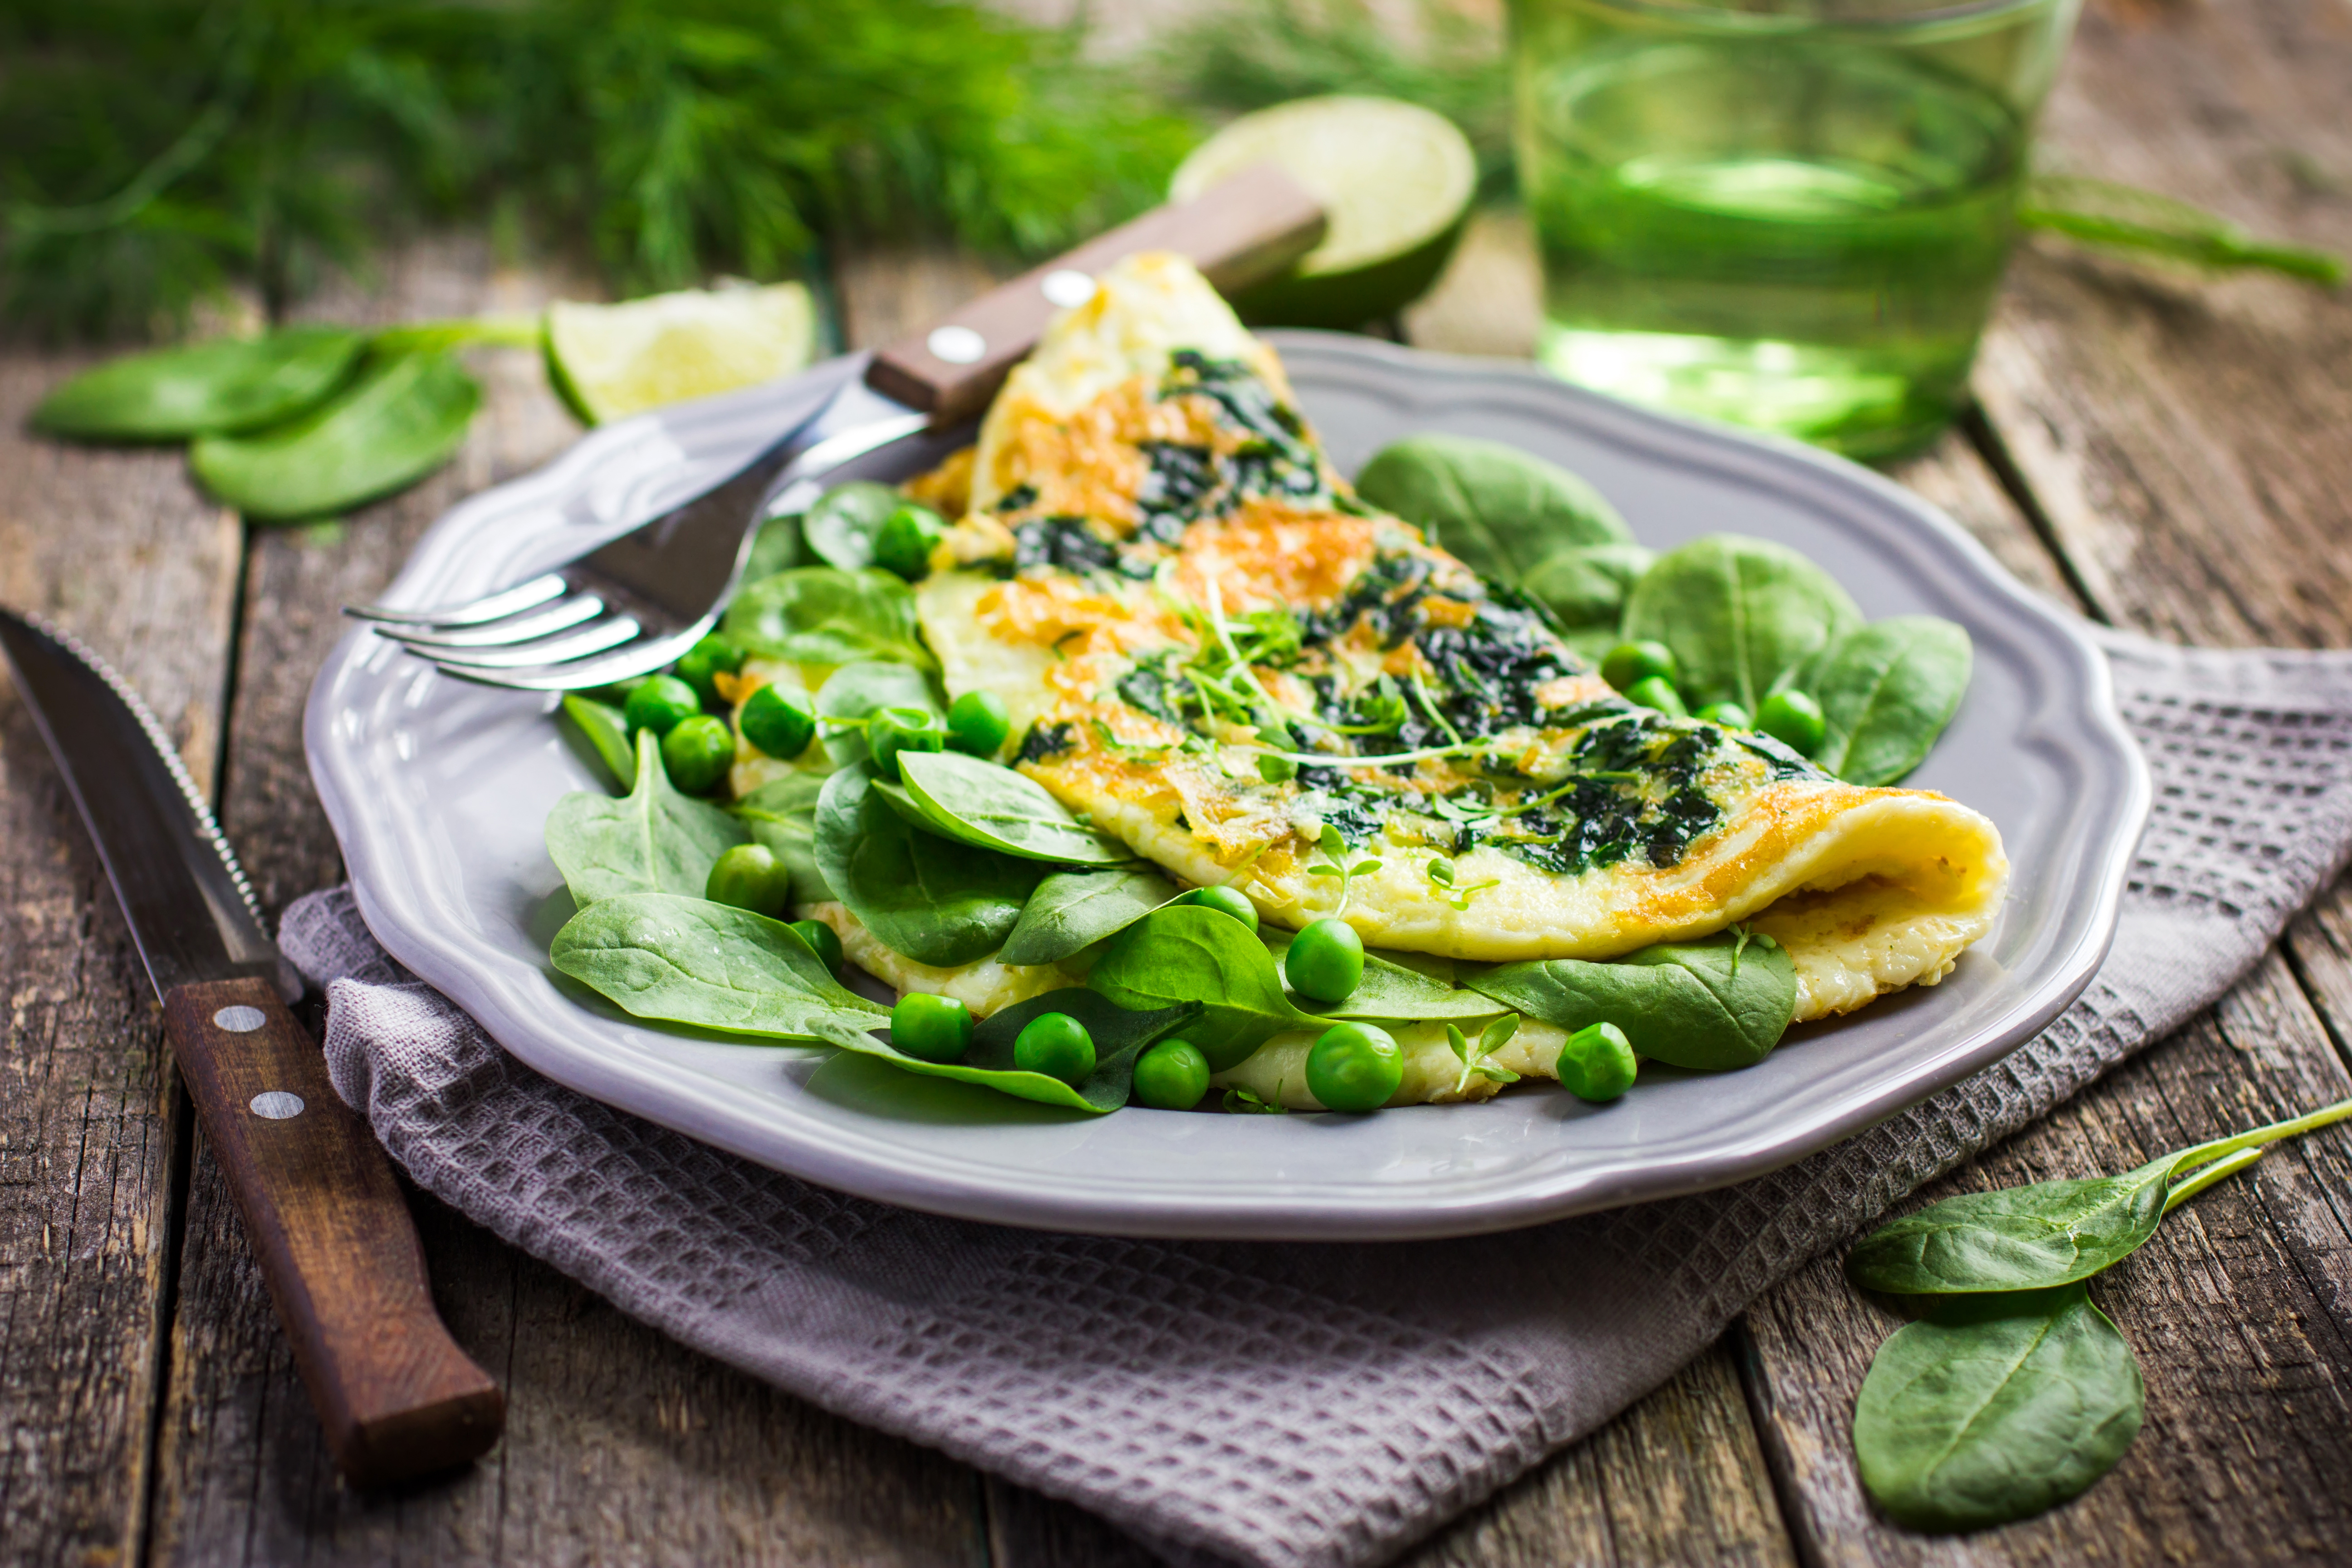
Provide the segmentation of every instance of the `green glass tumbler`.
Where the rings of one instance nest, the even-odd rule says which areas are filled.
[[[1969,366],[2011,242],[2033,126],[2072,31],[2080,0],[2003,0],[1941,6],[1916,0],[1512,0],[1517,150],[1520,184],[1542,250],[1546,315],[1538,358],[1563,378],[1636,401],[1795,436],[1864,459],[1895,456],[1927,445],[1961,406]]]

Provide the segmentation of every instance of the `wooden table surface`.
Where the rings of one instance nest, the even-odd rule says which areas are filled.
[[[457,1336],[509,1391],[506,1439],[470,1472],[390,1495],[353,1494],[331,1471],[236,1218],[169,1066],[155,1007],[97,862],[20,705],[0,680],[0,1561],[25,1563],[1130,1564],[1142,1553],[1089,1516],[786,1397],[667,1341],[426,1198],[416,1203],[439,1300]],[[2148,1421],[2119,1468],[2082,1500],[2037,1521],[1956,1541],[1918,1538],[1878,1521],[1859,1495],[1847,1434],[1854,1388],[1889,1322],[1819,1261],[1766,1297],[1710,1352],[1613,1422],[1436,1536],[1409,1561],[1490,1568],[1574,1563],[2140,1563],[2352,1560],[2352,1132],[2340,1128],[2285,1150],[2193,1205],[2094,1290],[2137,1347],[2148,1378]],[[2197,280],[2035,245],[2020,254],[1978,366],[1978,410],[1932,453],[1895,471],[1965,521],[2025,582],[2103,620],[2208,645],[2352,646],[2352,299],[2266,278]],[[23,414],[77,359],[0,352],[0,600],[57,616],[115,660],[148,696],[215,799],[271,911],[340,874],[299,742],[303,693],[340,629],[335,608],[383,584],[425,525],[459,497],[546,460],[576,436],[529,353],[482,353],[488,405],[460,459],[421,489],[340,521],[282,531],[249,527],[193,489],[178,454],[75,450],[26,437]],[[2341,0],[2094,0],[2044,129],[2056,164],[2175,193],[2268,233],[2352,251],[2352,9]],[[2046,1121],[1941,1183],[1944,1191],[2127,1168],[2162,1150],[2352,1094],[2352,889],[2339,884],[2221,1004]],[[1536,307],[1525,229],[1504,216],[1482,220],[1442,290],[1407,318],[1413,342],[1464,353],[1524,353]],[[384,320],[532,307],[568,284],[452,239],[396,257],[372,292],[313,301],[311,314]],[[985,270],[936,252],[845,256],[837,269],[845,337],[870,344],[968,295]]]

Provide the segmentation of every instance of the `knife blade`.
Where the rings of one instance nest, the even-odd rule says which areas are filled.
[[[183,1079],[236,1202],[336,1465],[354,1485],[380,1485],[460,1464],[487,1451],[503,1428],[503,1393],[451,1340],[430,1299],[420,1240],[390,1163],[365,1121],[343,1104],[328,1078],[323,1054],[279,995],[281,963],[244,872],[158,722],[131,686],[73,636],[36,617],[0,609],[0,650],[97,848],[162,1006]]]

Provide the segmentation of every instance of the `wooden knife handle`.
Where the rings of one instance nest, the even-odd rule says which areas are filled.
[[[1149,250],[1169,250],[1188,258],[1225,293],[1280,273],[1312,249],[1324,235],[1328,220],[1317,198],[1276,165],[1265,163],[1248,169],[1189,202],[1161,205],[1011,281],[876,354],[865,377],[875,389],[947,425],[983,409],[1013,364],[1028,353],[1052,315],[1076,300],[1054,298],[1069,272],[1089,279],[1125,257]]]
[[[264,979],[244,978],[180,985],[164,999],[167,1027],[184,1079],[234,1197],[339,1470],[355,1486],[381,1485],[463,1463],[487,1452],[501,1432],[505,1405],[499,1387],[451,1340],[430,1299],[421,1243],[390,1163],[364,1120],[343,1104],[328,1078],[322,1052]]]

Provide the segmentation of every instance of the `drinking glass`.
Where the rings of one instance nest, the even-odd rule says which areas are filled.
[[[1561,377],[1637,401],[1783,432],[1864,458],[1890,457],[1927,445],[1955,414],[2011,242],[2033,125],[2073,27],[2080,0],[1511,0],[1518,177],[1544,258],[1546,315],[1538,358]]]

